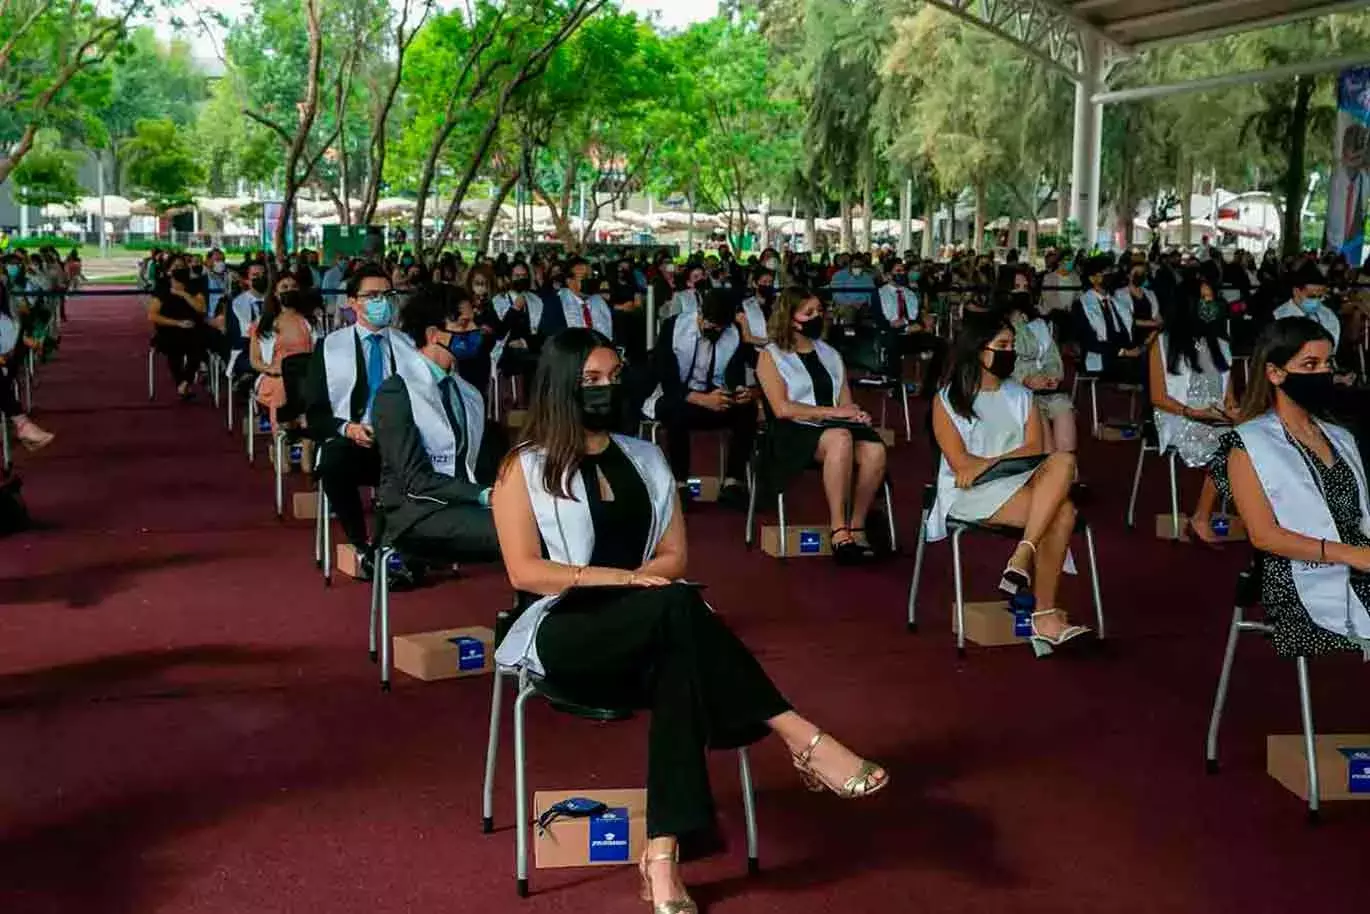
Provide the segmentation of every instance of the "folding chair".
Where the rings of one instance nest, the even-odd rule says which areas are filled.
[[[3,470],[6,474],[11,470],[13,465],[10,435],[10,424],[7,416],[0,414],[0,445],[3,449]]]
[[[638,437],[649,441],[653,444],[659,446],[658,437],[664,425],[657,420],[644,415],[639,424],[639,432]],[[726,477],[728,434],[727,429],[718,429],[718,472],[720,481]]]
[[[1264,556],[1258,552],[1251,567],[1238,576],[1234,608],[1207,734],[1206,747],[1206,768],[1209,774],[1219,773],[1218,739],[1222,716],[1225,706],[1239,635],[1244,632],[1256,632],[1268,635],[1275,629],[1270,624],[1246,619],[1246,613],[1260,606]],[[1316,759],[1316,747],[1307,656],[1300,655],[1295,657],[1308,784],[1308,819],[1312,825],[1320,820],[1319,777]]]
[[[149,402],[155,401],[155,382],[156,360],[157,350],[154,342],[150,342],[147,353],[147,380],[148,398]]]
[[[1139,453],[1125,521],[1126,529],[1131,530],[1135,529],[1135,511],[1145,459],[1147,453],[1154,453],[1167,459],[1169,468],[1172,527],[1174,538],[1178,541],[1181,533],[1176,453],[1174,449],[1168,449],[1162,455],[1154,419],[1149,418],[1143,421]]]
[[[506,677],[516,680],[517,688],[514,710],[515,807],[516,827],[516,890],[521,899],[528,896],[528,833],[529,815],[526,770],[526,702],[533,696],[541,696],[557,711],[599,723],[629,720],[635,715],[633,709],[598,707],[582,704],[564,693],[545,678],[535,677],[523,668],[507,668],[495,665],[489,734],[482,799],[482,832],[488,834],[493,832],[494,781],[498,754],[503,682]],[[747,748],[738,748],[739,770],[744,810],[749,876],[760,871],[754,789]],[[496,626],[496,644],[500,644],[517,614],[504,611],[498,615]]]

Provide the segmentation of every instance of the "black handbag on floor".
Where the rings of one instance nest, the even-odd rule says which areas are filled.
[[[9,473],[0,478],[0,537],[29,529],[30,518],[22,497],[22,480],[17,474]]]

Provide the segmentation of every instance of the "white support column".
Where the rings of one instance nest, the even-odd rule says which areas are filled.
[[[910,250],[912,246],[912,230],[911,226],[912,214],[912,179],[907,179],[901,188],[900,201],[900,240],[899,257],[904,256],[904,252]]]
[[[1075,119],[1072,168],[1071,218],[1077,221],[1084,231],[1086,249],[1094,247],[1098,227],[1102,116],[1102,106],[1094,101],[1093,97],[1102,87],[1103,57],[1101,45],[1097,38],[1084,34],[1080,34],[1080,77],[1076,89]]]

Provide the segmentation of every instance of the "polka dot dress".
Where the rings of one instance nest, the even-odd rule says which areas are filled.
[[[1342,651],[1361,651],[1362,647],[1351,639],[1320,627],[1311,619],[1296,590],[1290,559],[1267,554],[1263,576],[1262,602],[1269,622],[1274,626],[1273,643],[1278,654],[1285,657],[1318,655]],[[1370,538],[1361,532],[1361,514],[1358,489],[1354,472],[1333,446],[1333,463],[1328,467],[1289,436],[1289,441],[1300,450],[1317,473],[1340,538],[1345,543],[1358,546],[1370,546]],[[1223,436],[1218,453],[1209,469],[1220,493],[1230,501],[1232,497],[1228,472],[1228,460],[1232,449],[1246,450],[1238,432],[1230,431]],[[1352,574],[1352,588],[1363,603],[1370,606],[1370,575]]]

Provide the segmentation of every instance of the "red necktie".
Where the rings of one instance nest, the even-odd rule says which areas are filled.
[[[907,311],[904,291],[902,288],[896,290],[898,303],[898,319],[907,322]]]
[[[593,329],[593,324],[591,308],[588,300],[582,301],[582,306],[584,325],[587,329]]]

